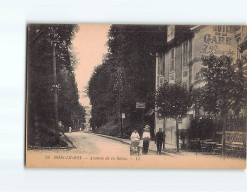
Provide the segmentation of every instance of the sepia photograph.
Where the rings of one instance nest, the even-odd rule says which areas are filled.
[[[47,24],[31,23],[26,26],[26,117],[25,166],[29,168],[36,167],[57,168],[153,168],[176,169],[246,169],[246,156],[247,58],[247,26],[241,25],[215,25],[107,24]]]

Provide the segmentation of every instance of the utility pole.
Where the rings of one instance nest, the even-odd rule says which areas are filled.
[[[55,132],[57,132],[58,116],[58,88],[57,81],[56,66],[56,51],[55,53],[56,42],[53,42],[53,69],[54,89],[53,87],[54,93],[54,110],[55,126]]]
[[[119,116],[120,128],[121,136],[123,139],[123,134],[122,119],[122,114],[121,105],[122,97],[121,99],[122,85],[122,80],[121,67],[119,67],[117,68],[118,80],[118,96],[119,112]]]
[[[120,113],[121,115],[121,136],[123,139],[123,122],[122,113]]]

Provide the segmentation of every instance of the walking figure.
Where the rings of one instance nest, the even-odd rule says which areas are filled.
[[[165,150],[165,142],[166,134],[164,130],[163,135],[163,150]]]
[[[130,155],[137,154],[139,155],[139,148],[140,150],[139,146],[140,142],[140,137],[138,132],[136,131],[138,130],[134,130],[132,134],[131,135],[130,139],[131,139],[130,151]]]
[[[150,132],[150,127],[149,125],[145,125],[145,126],[142,138],[143,140],[143,154],[147,154],[148,153],[149,145],[150,137],[151,139]]]
[[[161,128],[159,128],[159,130],[156,134],[156,140],[157,150],[157,154],[161,154],[162,143],[163,145],[164,143],[164,133],[163,133]]]

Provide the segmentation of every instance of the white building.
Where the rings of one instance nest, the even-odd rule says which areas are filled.
[[[236,60],[241,57],[241,54],[247,46],[246,42],[247,38],[247,26],[226,26],[222,25],[208,26],[195,26],[169,25],[167,31],[167,41],[164,46],[158,49],[156,55],[156,89],[166,81],[170,83],[180,83],[188,87],[193,84],[193,85],[198,87],[202,86],[205,82],[199,72],[202,66],[201,61],[194,60],[204,55],[208,55],[213,54],[217,56],[226,55],[231,57]],[[155,134],[161,128],[166,134],[166,143],[176,146],[175,120],[171,118],[166,118],[164,119],[159,117],[157,112],[155,112]],[[195,117],[195,110],[190,110],[183,118],[181,123],[179,125],[179,129],[188,129],[190,126],[190,122],[193,117]],[[201,115],[205,114],[201,109],[198,114]],[[240,48],[240,43],[242,47]]]

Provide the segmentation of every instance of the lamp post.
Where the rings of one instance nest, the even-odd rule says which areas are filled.
[[[124,137],[123,132],[123,122],[125,118],[125,113],[122,112],[121,115],[121,133],[122,139]]]

